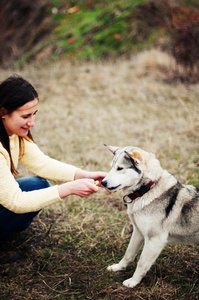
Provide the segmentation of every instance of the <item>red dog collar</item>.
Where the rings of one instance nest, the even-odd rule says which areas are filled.
[[[151,181],[146,185],[142,186],[139,190],[135,191],[135,192],[128,195],[126,195],[123,197],[123,201],[128,204],[133,202],[133,200],[135,200],[137,198],[142,196],[150,190],[152,185],[156,182],[155,181]],[[127,197],[131,199],[131,201],[129,201],[125,199]]]

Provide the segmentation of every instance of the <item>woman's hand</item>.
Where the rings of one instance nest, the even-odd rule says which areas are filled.
[[[102,180],[104,179],[107,174],[106,172],[100,172],[102,171],[97,172],[93,172],[85,171],[79,168],[76,172],[75,176],[74,181],[69,182],[62,184],[58,186],[58,190],[60,198],[62,198],[66,197],[70,195],[76,195],[82,197],[86,197],[93,193],[97,192]],[[100,181],[99,182],[98,186],[93,183],[96,181]]]
[[[92,179],[96,181],[100,181],[99,182],[98,186],[100,186],[102,180],[106,177],[107,173],[105,172],[98,171],[94,172],[85,171],[81,169],[79,169],[76,171],[75,178],[73,179],[78,180],[76,179],[87,178]]]
[[[86,197],[93,193],[95,193],[98,191],[98,187],[94,184],[94,180],[92,179],[77,179],[77,180],[65,183],[58,186],[58,190],[60,198],[62,198],[66,197],[70,195],[76,195],[82,197]]]

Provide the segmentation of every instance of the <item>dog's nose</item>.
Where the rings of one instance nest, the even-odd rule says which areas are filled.
[[[104,180],[101,182],[101,186],[102,184],[106,189],[107,185],[107,181],[105,180]]]

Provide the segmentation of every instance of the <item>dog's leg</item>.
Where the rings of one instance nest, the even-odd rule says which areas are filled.
[[[126,269],[127,266],[132,262],[136,256],[139,250],[142,245],[144,240],[143,236],[136,226],[134,226],[133,234],[132,234],[130,242],[124,256],[121,261],[117,264],[114,264],[108,267],[107,270],[112,271],[120,271]]]
[[[155,261],[163,249],[166,244],[166,239],[165,241],[160,238],[162,237],[154,237],[146,241],[142,252],[135,271],[133,275],[131,278],[124,281],[123,284],[124,285],[128,287],[132,288],[138,284],[142,279]]]

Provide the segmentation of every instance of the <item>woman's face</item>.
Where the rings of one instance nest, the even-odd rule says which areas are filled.
[[[5,114],[7,115],[2,116],[3,123],[7,133],[10,136],[14,134],[19,135],[17,136],[23,137],[27,136],[28,132],[30,128],[35,126],[35,116],[37,112],[38,99],[36,97],[35,99],[28,102],[14,111],[10,114]]]

